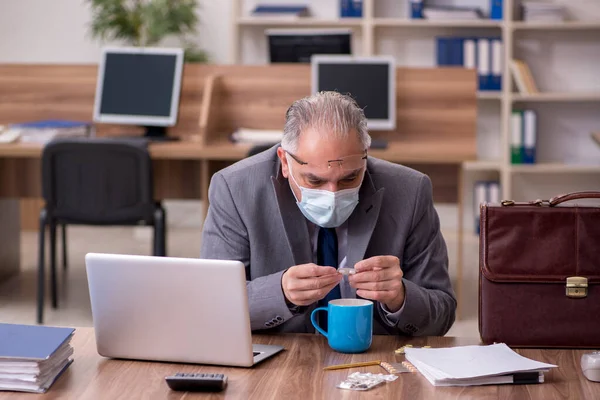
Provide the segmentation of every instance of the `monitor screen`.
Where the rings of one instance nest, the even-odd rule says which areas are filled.
[[[352,96],[364,111],[369,128],[375,130],[393,130],[396,126],[396,112],[395,63],[393,58],[384,56],[367,57],[315,56],[312,60],[312,94],[321,91],[335,91]]]
[[[310,63],[312,55],[321,54],[337,54],[348,55],[352,54],[351,49],[351,43],[352,31],[349,29],[307,30],[299,29],[271,29],[266,31],[269,47],[269,57],[271,63]]]
[[[100,122],[162,127],[175,125],[177,119],[183,60],[183,49],[147,48],[115,48],[113,49],[104,49],[99,71],[97,86],[94,120]]]

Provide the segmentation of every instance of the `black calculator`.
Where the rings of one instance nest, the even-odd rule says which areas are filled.
[[[175,391],[207,391],[216,392],[224,390],[227,384],[227,376],[223,374],[201,373],[177,373],[165,378],[168,386]]]

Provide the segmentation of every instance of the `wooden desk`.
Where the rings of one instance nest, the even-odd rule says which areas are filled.
[[[381,368],[376,366],[333,371],[321,371],[324,366],[341,363],[364,361],[379,359],[392,362],[404,360],[404,356],[395,356],[393,350],[405,344],[438,347],[477,344],[477,340],[443,337],[419,338],[405,338],[390,336],[376,336],[370,350],[364,354],[350,355],[337,353],[330,350],[323,336],[310,334],[258,335],[254,337],[256,343],[283,345],[287,350],[252,368],[230,368],[211,366],[106,359],[97,355],[93,328],[78,328],[73,339],[73,345],[75,349],[74,362],[45,395],[17,393],[1,393],[0,397],[8,399],[68,398],[73,399],[163,399],[204,398],[210,396],[205,393],[187,393],[170,391],[164,380],[165,376],[178,372],[210,372],[227,374],[229,381],[228,388],[213,398],[250,399],[349,399],[353,398],[454,399],[460,398],[511,399],[600,399],[600,383],[589,382],[581,373],[579,361],[583,351],[569,350],[518,350],[522,355],[541,361],[555,364],[560,367],[548,373],[544,384],[530,385],[504,385],[461,388],[457,387],[435,388],[419,373],[403,373],[395,382],[389,382],[365,392],[349,391],[336,388],[351,372],[360,371],[376,373],[387,373]]]

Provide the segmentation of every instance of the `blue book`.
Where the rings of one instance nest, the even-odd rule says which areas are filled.
[[[5,324],[3,322],[0,326],[0,359],[11,359],[41,361],[49,358],[68,340],[76,329],[71,328],[49,327],[45,326],[31,325]]]
[[[285,15],[308,16],[308,7],[305,5],[257,5],[252,12],[252,15],[259,16],[276,16]]]
[[[73,128],[88,127],[92,124],[88,122],[79,121],[59,120],[41,120],[39,121],[27,122],[23,123],[11,124],[11,127],[15,127],[27,129],[62,129]]]
[[[503,0],[489,0],[491,1],[490,8],[490,19],[495,20],[503,20]]]

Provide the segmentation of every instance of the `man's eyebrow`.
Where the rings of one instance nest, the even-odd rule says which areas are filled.
[[[322,181],[327,180],[323,178],[318,176],[311,173],[303,173],[304,177],[311,180],[318,180]]]
[[[360,173],[360,169],[357,169],[347,174],[341,178],[341,180],[350,179],[350,178],[354,178]]]

